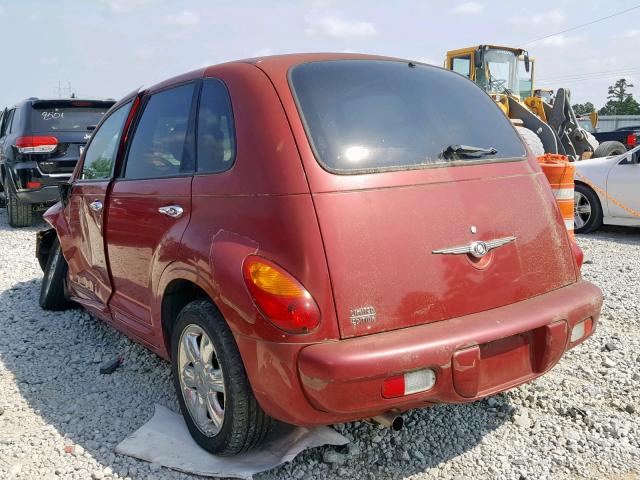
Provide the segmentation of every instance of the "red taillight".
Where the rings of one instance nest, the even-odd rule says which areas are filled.
[[[52,136],[25,136],[23,137],[18,137],[16,141],[15,146],[20,153],[48,153],[52,152],[57,148],[58,142],[57,138]]]
[[[257,256],[250,256],[245,259],[243,266],[243,276],[250,293],[258,307],[267,319],[279,328],[290,333],[307,333],[319,325],[320,317],[319,308],[310,294],[296,279],[283,269],[270,261]]]
[[[29,189],[33,189],[40,188],[42,185],[42,183],[37,181],[27,181],[25,185],[26,188]]]
[[[629,134],[627,137],[627,138],[626,142],[629,147],[635,146],[637,143],[637,136],[634,134]]]
[[[398,375],[400,376],[391,377],[384,380],[382,387],[382,396],[385,398],[392,398],[399,397],[404,395],[404,375]]]

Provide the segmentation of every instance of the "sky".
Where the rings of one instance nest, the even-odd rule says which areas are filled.
[[[0,106],[11,105],[24,98],[68,96],[68,85],[81,98],[119,98],[135,89],[202,66],[243,58],[283,53],[327,51],[382,54],[442,65],[447,50],[487,43],[527,48],[536,61],[537,85],[550,88],[569,87],[573,104],[590,101],[599,107],[605,103],[608,85],[623,77],[635,84],[632,92],[640,101],[640,9],[582,28],[535,42],[530,41],[640,4],[640,0],[587,1],[583,0],[539,0],[533,4],[525,2],[474,0],[425,1],[411,0],[377,1],[371,0],[237,0],[233,1],[211,0],[0,0],[0,42],[3,58],[0,79]]]

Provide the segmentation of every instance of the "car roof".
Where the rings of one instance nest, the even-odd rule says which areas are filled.
[[[153,85],[140,87],[121,98],[114,107],[117,108],[141,94],[153,93],[181,83],[213,75],[216,68],[223,65],[238,64],[250,64],[263,69],[272,73],[285,73],[294,65],[316,61],[347,60],[380,60],[410,62],[419,64],[423,62],[394,57],[366,54],[350,53],[317,52],[319,53],[298,53],[263,56],[234,60],[204,67],[169,78]]]
[[[237,63],[251,64],[256,66],[268,68],[270,71],[281,70],[285,73],[294,65],[316,61],[345,60],[380,60],[403,61],[409,62],[410,60],[386,56],[352,53],[335,53],[327,52],[325,53],[299,53],[265,56],[241,59],[215,64],[179,75],[142,89],[144,92],[152,92],[160,90],[169,86],[195,79],[208,76],[208,72],[221,65],[225,65]],[[129,98],[132,94],[128,94],[125,98]],[[415,63],[423,63],[416,61],[411,61]]]

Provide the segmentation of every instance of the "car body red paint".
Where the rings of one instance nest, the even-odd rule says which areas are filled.
[[[531,154],[521,160],[349,174],[331,172],[317,161],[288,78],[292,67],[309,62],[343,60],[398,60],[350,54],[312,54],[282,56],[227,63],[195,71],[125,97],[114,108],[133,101],[118,149],[113,178],[102,181],[80,181],[83,158],[75,170],[69,202],[53,206],[44,217],[56,230],[69,267],[68,286],[71,296],[85,308],[165,358],[169,358],[167,333],[162,324],[163,298],[172,282],[189,281],[206,293],[225,318],[235,338],[254,393],[265,412],[279,420],[300,425],[330,424],[443,402],[467,402],[525,383],[549,370],[573,344],[568,340],[573,325],[588,318],[595,327],[602,303],[600,289],[581,279],[571,244],[547,181]],[[168,87],[213,77],[225,83],[233,108],[237,154],[232,168],[217,174],[185,174],[153,180],[121,178],[124,154],[131,140],[128,129],[138,113],[139,100]],[[267,321],[256,307],[243,281],[242,264],[248,255],[261,255],[293,275],[312,295],[322,315],[318,328],[304,335],[288,334]],[[434,368],[437,384],[428,391],[389,400],[380,392],[384,378],[423,368]],[[469,255],[437,255],[433,250],[512,235],[518,238],[478,260]],[[185,211],[177,220],[157,214],[159,207],[178,203]],[[352,311],[369,313],[368,321],[354,321]],[[97,200],[105,206],[99,213],[90,208]]]

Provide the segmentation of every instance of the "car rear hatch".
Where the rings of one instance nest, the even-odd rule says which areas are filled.
[[[29,134],[35,137],[55,137],[58,146],[50,153],[40,153],[32,154],[32,159],[36,161],[42,174],[66,176],[71,174],[79,158],[82,149],[90,138],[91,132],[91,127],[95,127],[114,102],[110,101],[71,100],[41,100],[33,102],[28,125]]]
[[[290,72],[290,81],[314,154],[304,160],[327,256],[341,336],[345,338],[429,323],[496,308],[549,292],[576,281],[577,273],[566,231],[546,179],[534,161],[527,158],[523,144],[505,116],[487,95],[462,76],[431,67],[388,61],[339,61],[307,63],[296,67]],[[449,145],[468,145],[451,153],[442,153]]]

